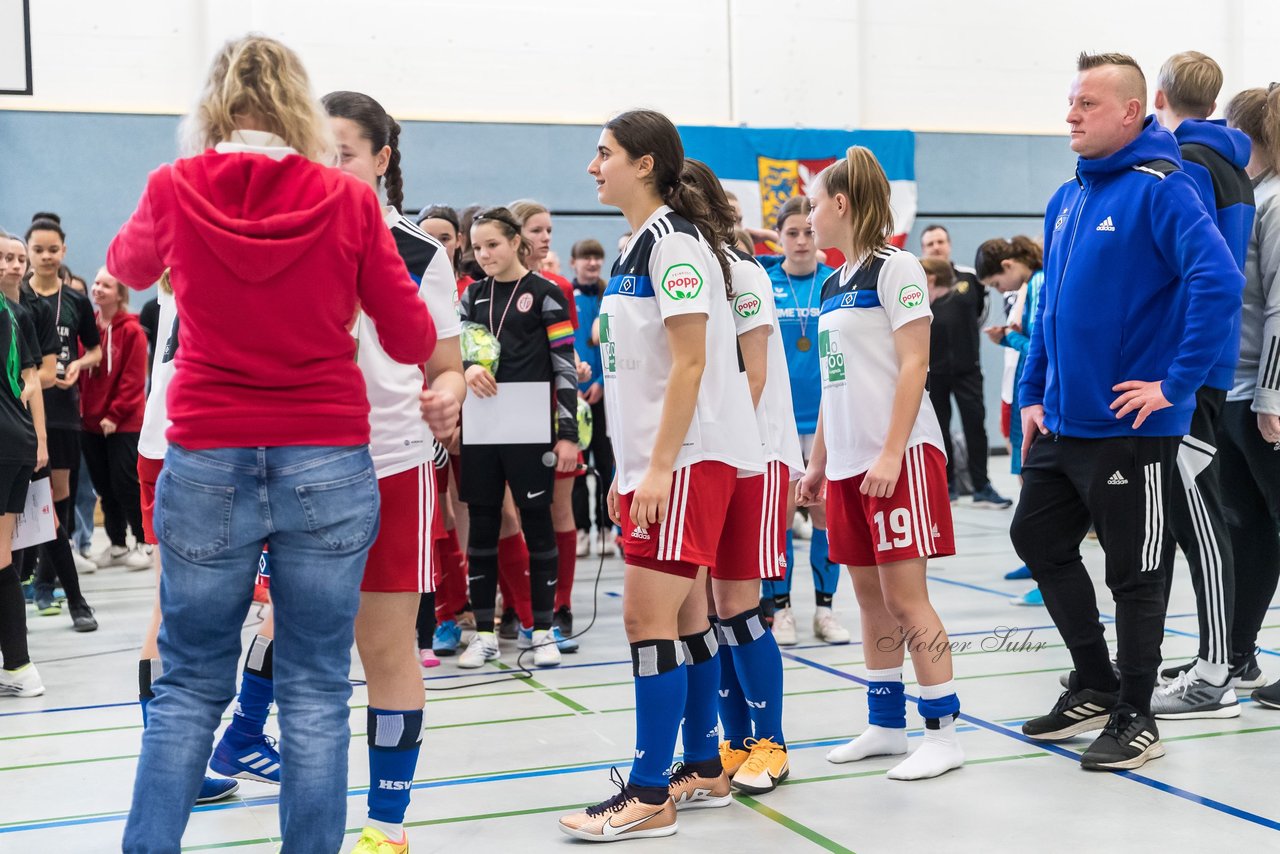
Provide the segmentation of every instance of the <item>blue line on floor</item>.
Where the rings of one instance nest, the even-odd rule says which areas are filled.
[[[413,784],[412,789],[417,790],[535,778],[551,777],[577,773],[607,770],[619,763],[608,762],[551,769],[490,774],[446,780],[430,781]],[[122,822],[128,818],[127,811],[102,815],[34,822],[0,828],[0,834],[48,829],[101,823]],[[201,805],[193,808],[192,813],[213,812],[279,804],[279,796],[264,796],[237,800],[225,803]],[[789,749],[798,750],[831,747],[847,743],[847,739],[833,739],[790,745]],[[364,796],[368,793],[367,787],[348,789],[347,798]],[[957,732],[977,732],[978,726],[957,726]],[[924,734],[922,730],[908,732],[908,737],[919,737]]]
[[[1151,778],[1133,771],[1101,772],[1114,773],[1156,789],[1272,830],[1280,830],[1280,822]],[[976,726],[1019,741],[1041,750],[1079,762],[1080,755],[1056,744],[1037,741],[1007,727],[961,712],[960,718]],[[829,666],[794,655],[784,651],[784,657],[831,675],[866,686],[868,682],[864,679]],[[907,694],[906,699],[918,702],[917,697]]]

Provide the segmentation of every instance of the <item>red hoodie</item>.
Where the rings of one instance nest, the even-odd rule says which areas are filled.
[[[169,267],[180,318],[175,375],[168,389],[169,441],[191,449],[297,445],[353,446],[369,442],[369,407],[350,329],[359,306],[373,319],[381,345],[391,358],[408,365],[427,361],[436,341],[434,325],[400,257],[374,192],[357,179],[294,154],[279,160],[257,153],[216,153],[211,150],[152,172],[137,209],[108,248],[107,268],[130,287],[147,288]]]
[[[83,428],[87,432],[102,434],[101,420],[106,418],[115,423],[117,433],[140,433],[144,413],[147,354],[147,339],[136,315],[122,309],[117,311],[105,329],[98,318],[103,350],[102,362],[96,367],[82,372],[79,382]]]

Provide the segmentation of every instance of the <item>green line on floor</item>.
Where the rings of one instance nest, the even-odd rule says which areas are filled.
[[[592,714],[591,710],[565,696],[558,691],[537,681],[531,677],[526,677],[525,682],[550,698],[557,701],[580,714]],[[495,666],[504,671],[513,670],[509,666],[500,662],[495,662]]]
[[[750,796],[739,794],[736,799],[753,810],[778,824],[807,839],[824,850],[838,854],[855,854],[852,849],[845,847],[812,829],[761,803]]]

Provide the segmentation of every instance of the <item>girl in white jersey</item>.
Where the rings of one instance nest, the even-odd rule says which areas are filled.
[[[810,218],[819,248],[840,250],[849,260],[824,283],[818,327],[822,398],[812,458],[796,492],[800,504],[819,500],[826,484],[831,560],[848,566],[859,604],[868,682],[869,726],[859,737],[827,754],[836,763],[907,752],[903,660],[909,647],[919,688],[918,708],[927,730],[918,750],[887,773],[892,780],[935,777],[964,763],[954,732],[960,706],[952,682],[952,663],[946,633],[928,598],[925,570],[929,557],[955,554],[941,431],[926,393],[931,315],[923,270],[915,257],[888,244],[894,228],[888,180],[871,151],[856,145],[815,179]]]
[[[588,172],[596,179],[600,202],[620,208],[634,232],[606,287],[599,321],[606,403],[618,470],[609,497],[610,515],[622,526],[625,555],[624,622],[631,648],[636,697],[636,749],[630,779],[616,796],[587,810],[560,818],[562,829],[570,835],[598,842],[670,834],[676,831],[676,815],[665,775],[689,692],[682,637],[700,636],[702,653],[716,646],[706,618],[705,569],[713,565],[739,468],[759,473],[765,469],[758,434],[741,426],[754,421],[747,381],[739,366],[731,310],[726,298],[729,261],[720,243],[709,244],[703,235],[717,233],[705,199],[680,181],[685,156],[677,130],[665,116],[651,111],[629,111],[606,123]]]
[[[356,321],[357,356],[370,400],[371,451],[377,475],[382,509],[379,533],[368,554],[354,634],[368,685],[368,743],[370,774],[367,820],[354,854],[404,854],[409,848],[403,825],[421,741],[425,695],[414,643],[421,594],[433,592],[432,547],[441,525],[438,514],[434,458],[435,439],[447,443],[456,428],[461,401],[465,395],[459,339],[460,326],[455,307],[455,281],[445,248],[401,214],[403,195],[398,142],[400,127],[375,100],[359,92],[332,92],[323,99],[339,148],[340,168],[377,188],[385,183],[388,206],[385,219],[401,256],[436,324],[438,343],[424,370],[395,362],[382,349],[372,322],[363,313]]]

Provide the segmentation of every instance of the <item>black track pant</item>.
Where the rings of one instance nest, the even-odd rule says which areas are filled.
[[[1165,593],[1161,562],[1170,477],[1180,437],[1071,438],[1052,435],[1038,437],[1023,463],[1023,487],[1011,531],[1012,543],[1039,585],[1048,610],[1071,653],[1082,686],[1113,691],[1115,683],[1093,586],[1078,549],[1092,521],[1106,555],[1105,580],[1114,597],[1119,668],[1121,673],[1120,700],[1147,714],[1161,656],[1165,609]]]
[[[980,369],[957,375],[931,374],[929,378],[929,395],[941,425],[948,462],[948,482],[955,485],[955,477],[950,427],[951,421],[951,398],[954,394],[959,413],[968,455],[968,467],[974,491],[978,491],[989,485],[987,469],[988,442],[985,427],[985,409],[983,397],[983,379]]]
[[[596,489],[596,500],[594,504],[594,519],[597,529],[603,531],[613,527],[607,512],[607,496],[613,478],[614,460],[611,441],[608,437],[604,402],[603,398],[592,406],[593,427],[592,440],[586,452],[586,458],[595,471]],[[590,531],[592,526],[592,510],[587,479],[588,475],[584,474],[575,479],[572,494],[572,504],[576,528],[581,531]]]
[[[1219,424],[1219,453],[1227,523],[1235,567],[1235,606],[1231,646],[1236,660],[1253,653],[1259,631],[1276,590],[1280,567],[1280,452],[1264,440],[1258,430],[1256,414],[1251,410],[1251,401],[1226,402]]]
[[[1225,402],[1226,391],[1203,387],[1197,393],[1197,404],[1189,434],[1183,437],[1178,450],[1169,496],[1169,532],[1173,535],[1166,539],[1162,564],[1166,583],[1166,604],[1173,584],[1173,571],[1176,548],[1180,546],[1189,563],[1199,619],[1199,658],[1210,663],[1229,664],[1231,656],[1231,637],[1235,597],[1234,568],[1230,538],[1226,524],[1218,457],[1217,429]]]
[[[113,546],[127,546],[126,531],[132,529],[135,541],[140,544],[144,542],[140,501],[140,490],[137,469],[139,433],[118,433],[107,436],[86,431],[82,437],[82,448],[94,489],[101,499],[105,532]]]

